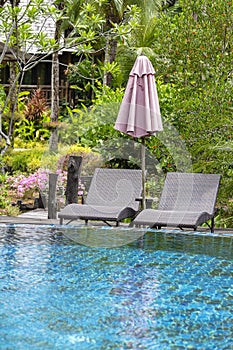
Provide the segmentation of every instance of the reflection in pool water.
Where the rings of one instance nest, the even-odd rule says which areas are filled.
[[[66,237],[75,229],[66,228],[27,226],[16,225],[14,226],[0,226],[0,254],[1,258],[0,273],[0,340],[0,349],[22,350],[53,349],[188,349],[232,349],[233,319],[232,309],[233,303],[233,254],[231,237],[218,237],[198,235],[171,234],[160,232],[148,232],[136,241],[124,246],[110,249],[80,245]]]

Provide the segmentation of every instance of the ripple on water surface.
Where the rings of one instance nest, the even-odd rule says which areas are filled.
[[[81,245],[67,238],[67,231],[76,229],[50,227],[26,226],[0,226],[0,288],[1,292],[0,303],[0,349],[22,350],[53,349],[181,349],[233,349],[233,317],[232,313],[233,299],[233,269],[232,238],[228,238],[198,235],[190,235],[149,232],[143,237],[132,243],[111,249]],[[113,234],[114,230],[109,230],[109,234]]]

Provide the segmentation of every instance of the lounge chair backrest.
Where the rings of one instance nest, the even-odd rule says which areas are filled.
[[[89,205],[115,206],[124,207],[129,207],[138,210],[140,202],[136,201],[135,199],[141,197],[142,187],[142,170],[124,169],[119,169],[97,168],[94,173],[87,196],[85,203]]]
[[[206,212],[212,214],[214,211],[221,176],[218,174],[211,174],[189,173],[181,173],[176,172],[172,173],[167,173],[158,209],[160,210],[193,211],[201,211]]]

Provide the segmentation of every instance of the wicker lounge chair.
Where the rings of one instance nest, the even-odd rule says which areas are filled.
[[[214,231],[214,218],[216,214],[215,206],[220,180],[220,175],[216,174],[183,173],[173,172],[175,173],[168,173],[166,177],[159,204],[158,209],[146,209],[139,213],[136,218],[132,221],[131,225],[139,225],[148,226],[151,228],[159,228],[168,226],[181,228],[192,228],[196,230],[198,226],[206,222],[213,233]],[[211,219],[211,225],[207,223]]]
[[[142,174],[141,170],[121,169],[117,169],[97,168],[95,171],[91,181],[90,187],[84,204],[70,204],[66,206],[57,214],[60,219],[60,224],[62,224],[64,219],[69,220],[67,224],[74,220],[80,219],[85,220],[87,225],[88,220],[100,220],[111,226],[107,221],[115,221],[118,227],[119,222],[126,218],[133,218],[139,209],[140,202],[135,200],[141,196],[142,188]]]

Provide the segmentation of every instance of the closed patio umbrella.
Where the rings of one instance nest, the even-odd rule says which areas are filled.
[[[157,92],[154,76],[155,72],[153,66],[147,56],[143,55],[138,56],[130,73],[124,96],[120,108],[114,128],[135,138],[141,138],[142,142],[141,155],[142,181],[142,207],[145,208],[145,137],[149,137],[153,135],[158,131],[162,131],[163,129]]]

